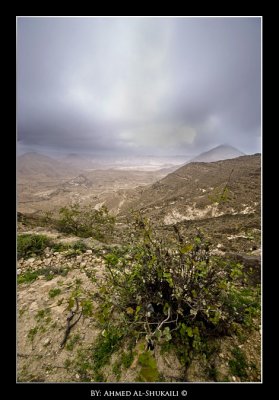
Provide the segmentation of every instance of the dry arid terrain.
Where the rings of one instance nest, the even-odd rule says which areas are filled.
[[[73,160],[59,160],[33,153],[20,156],[18,160],[18,200],[17,329],[18,381],[27,382],[261,382],[261,155],[256,154],[221,160],[220,148],[215,162],[203,162],[201,157],[197,161],[143,168],[90,165]]]

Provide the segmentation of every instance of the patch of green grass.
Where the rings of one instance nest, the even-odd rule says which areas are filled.
[[[27,336],[29,340],[30,339],[33,342],[34,339],[39,330],[37,326],[34,326],[36,327],[30,329]]]
[[[75,359],[71,361],[71,369],[75,371],[74,372],[79,374],[82,381],[84,382],[91,381],[93,367],[92,363],[90,359],[90,354],[88,350],[89,349],[77,349],[77,355]]]
[[[130,367],[133,361],[134,357],[134,355],[132,351],[131,351],[127,353],[123,353],[121,359],[121,363],[127,370]]]
[[[215,366],[211,365],[209,365],[208,372],[208,377],[215,382],[218,380],[218,371]]]
[[[162,355],[169,352],[170,351],[175,349],[175,345],[171,342],[163,342],[161,346],[160,347],[160,351]]]
[[[93,310],[93,305],[91,300],[83,300],[81,303],[84,317],[85,316],[92,316]]]
[[[87,245],[82,241],[80,240],[76,242],[71,246],[76,252],[77,250],[80,251],[82,253],[86,251],[88,249]]]
[[[98,371],[97,371],[94,376],[95,380],[95,382],[106,382],[106,380],[102,372]]]
[[[26,308],[22,307],[24,308],[19,309],[18,314],[20,318],[26,311]]]
[[[238,318],[236,318],[236,322],[242,323],[248,328],[253,327],[253,318],[259,316],[261,310],[260,287],[244,287],[237,290],[233,290],[229,293],[227,301],[227,305],[229,310],[238,310]]]
[[[68,273],[68,270],[64,269],[57,269],[53,270],[50,268],[42,268],[35,271],[27,271],[23,274],[19,275],[17,278],[17,282],[18,284],[27,283],[33,283],[39,276],[43,275],[47,281],[51,280],[55,277],[54,276],[58,274],[64,276]]]
[[[94,364],[94,370],[95,372],[99,370],[107,363],[111,356],[119,347],[123,336],[121,332],[116,328],[112,327],[100,334],[93,349],[93,353],[92,356]]]
[[[65,362],[64,360],[64,365],[65,369],[69,369],[72,363],[70,359],[68,358],[66,358]]]
[[[50,310],[46,308],[47,309],[43,309],[39,310],[38,311],[35,316],[35,319],[38,321],[42,320],[48,317],[49,317],[50,311]]]
[[[233,357],[233,358],[229,360],[229,364],[230,372],[232,375],[237,376],[241,378],[247,378],[247,372],[246,370],[248,366],[247,361],[245,355],[241,349],[237,347],[234,347],[231,352]]]
[[[17,282],[18,284],[27,283],[31,283],[35,281],[38,278],[39,274],[40,276],[39,271],[28,271],[23,274],[19,275],[17,278]]]
[[[67,251],[70,247],[70,245],[69,244],[59,243],[54,243],[52,246],[52,250],[55,252],[60,252]]]
[[[61,293],[61,289],[59,288],[54,288],[50,290],[48,294],[50,298],[53,298],[57,296]]]
[[[45,235],[27,234],[21,234],[23,235],[18,235],[17,242],[17,253],[18,259],[31,257],[33,255],[38,255],[42,254],[46,247],[50,247],[52,245],[52,241],[46,236]]]
[[[115,376],[117,383],[120,379],[121,375],[121,360],[117,360],[114,364],[112,370],[112,371]]]
[[[65,347],[67,349],[65,350],[72,351],[76,343],[80,341],[81,338],[79,334],[77,334],[73,336],[72,339],[70,339],[67,343]]]

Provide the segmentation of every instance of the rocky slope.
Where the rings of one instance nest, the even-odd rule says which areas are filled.
[[[109,206],[118,216],[113,239],[108,245],[89,238],[82,240],[30,224],[19,221],[18,229],[19,235],[28,233],[33,235],[44,234],[52,239],[52,244],[39,255],[32,255],[27,259],[19,258],[17,266],[18,287],[17,326],[18,380],[25,382],[55,382],[114,381],[135,382],[141,370],[140,355],[144,345],[141,338],[132,350],[126,346],[116,350],[97,373],[92,360],[98,349],[99,338],[104,337],[98,319],[102,313],[99,308],[98,297],[100,284],[106,285],[105,276],[105,255],[114,248],[120,248],[125,241],[127,222],[131,220],[130,209],[139,210],[151,220],[155,230],[164,237],[173,236],[173,225],[177,226],[185,238],[194,238],[199,228],[213,244],[211,255],[225,256],[243,264],[245,270],[252,274],[251,285],[259,285],[261,277],[261,163],[260,154],[209,163],[189,163],[153,184],[128,190],[124,188],[114,193],[104,193],[96,200]],[[164,352],[157,346],[152,353],[157,365],[156,380],[174,382],[228,381],[232,382],[245,381],[258,382],[261,378],[260,373],[261,325],[259,317],[254,316],[252,331],[243,329],[228,336],[212,338],[206,353],[194,358],[188,366],[182,365],[179,358],[173,349]],[[59,187],[73,193],[74,189],[88,191],[98,182],[101,186],[101,173],[96,182],[88,173],[70,179]],[[125,172],[119,171],[119,178],[125,186]],[[50,195],[46,200],[53,206],[55,197]],[[107,182],[108,187],[115,176],[112,171]],[[75,323],[66,336],[68,324]],[[79,242],[76,247],[66,247]]]
[[[91,239],[84,239],[87,249],[80,252],[65,250],[56,251],[52,248],[46,248],[42,254],[18,261],[17,318],[17,337],[18,381],[27,382],[83,382],[87,381],[132,382],[136,381],[141,369],[140,358],[144,341],[140,340],[130,354],[128,348],[124,347],[114,352],[104,367],[96,374],[92,366],[92,355],[96,349],[98,337],[102,336],[97,320],[98,304],[95,300],[98,295],[98,285],[104,278],[105,263],[104,256],[109,250],[108,246]],[[238,350],[245,359],[245,364],[241,368],[245,368],[245,381],[260,381],[260,327],[247,334],[244,330],[241,335],[214,339],[210,345],[214,351],[207,362],[205,358],[194,358],[187,369],[181,364],[177,355],[172,349],[162,352],[158,346],[153,353],[157,367],[160,381],[174,382],[227,381],[238,382],[242,381],[241,372],[234,372],[232,366]],[[74,243],[80,238],[72,237],[64,237],[55,233],[36,229],[27,233],[46,233],[57,245]],[[73,310],[71,323],[76,322],[71,329],[64,344],[68,321]],[[128,354],[132,355],[128,364],[126,360]],[[77,296],[78,304],[73,301]],[[88,310],[81,314],[80,310]],[[255,321],[255,325],[259,325],[259,321]]]

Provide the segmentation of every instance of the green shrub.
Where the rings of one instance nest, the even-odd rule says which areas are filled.
[[[18,284],[27,283],[31,283],[35,281],[38,277],[39,275],[39,271],[35,271],[31,272],[32,271],[28,271],[23,274],[22,274],[17,277],[17,282]]]
[[[96,372],[106,364],[110,358],[113,353],[119,348],[121,340],[123,337],[123,332],[117,329],[112,326],[102,332],[97,339],[96,343],[92,351],[92,358],[94,365],[94,371]]]
[[[80,251],[82,253],[86,251],[87,249],[88,248],[86,244],[80,240],[76,242],[70,247],[76,251]]]
[[[17,253],[18,259],[31,257],[33,255],[38,255],[42,254],[46,247],[52,246],[52,242],[47,236],[43,235],[27,234],[23,234],[18,236],[17,243]]]
[[[83,238],[92,237],[98,240],[103,240],[112,233],[115,221],[114,217],[110,216],[107,208],[103,206],[99,210],[95,210],[95,209],[89,206],[85,207],[81,207],[77,204],[73,204],[73,205],[66,207],[61,208],[59,212],[60,217],[57,223],[57,228],[62,232],[75,235]]]
[[[260,292],[245,286],[243,267],[238,264],[231,264],[226,260],[211,255],[210,244],[199,231],[191,242],[185,240],[174,225],[174,236],[168,239],[163,239],[161,235],[157,235],[148,221],[138,216],[135,221],[129,245],[125,247],[126,254],[112,253],[105,255],[106,276],[105,280],[106,284],[101,286],[99,291],[100,309],[99,323],[103,326],[108,318],[117,326],[126,327],[132,336],[140,337],[145,336],[147,348],[153,348],[156,344],[174,343],[182,361],[187,365],[195,353],[201,352],[205,348],[208,338],[229,333],[234,323],[244,323],[248,316],[251,322],[251,315],[256,315],[260,308]],[[112,319],[112,309],[118,318]]]
[[[36,325],[35,327],[30,329],[27,336],[30,341],[33,342],[33,341],[35,337],[38,332],[39,329]]]
[[[48,292],[50,298],[54,298],[55,297],[61,293],[61,289],[59,288],[54,288],[50,290],[49,293]]]
[[[241,378],[247,378],[247,373],[246,369],[248,368],[248,364],[245,356],[243,352],[240,348],[236,347],[232,349],[232,354],[233,358],[229,361],[229,365],[230,371],[232,375],[237,376]]]
[[[128,369],[131,365],[133,361],[134,357],[133,352],[131,351],[127,352],[129,353],[124,352],[122,355],[121,359],[121,363],[124,367],[124,368]]]
[[[54,252],[63,252],[68,250],[71,246],[68,244],[60,243],[61,242],[57,243],[54,243],[52,246],[53,253]]]

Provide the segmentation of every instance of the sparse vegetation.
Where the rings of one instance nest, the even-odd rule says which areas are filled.
[[[227,261],[210,254],[210,243],[206,241],[202,233],[198,231],[192,243],[185,241],[178,229],[174,226],[175,236],[172,241],[167,243],[161,238],[157,237],[148,221],[139,216],[135,220],[134,228],[135,237],[122,255],[113,253],[107,254],[105,258],[107,271],[106,276],[106,286],[100,287],[101,313],[99,321],[103,327],[106,320],[112,317],[112,309],[117,313],[117,319],[112,319],[116,327],[123,326],[133,335],[140,337],[144,336],[146,340],[146,349],[152,349],[157,345],[161,346],[166,343],[174,343],[182,363],[187,366],[195,354],[205,351],[208,338],[218,335],[226,335],[240,324],[253,325],[252,317],[258,314],[260,305],[259,288],[246,287],[245,274],[241,265]]]
[[[65,350],[72,351],[75,345],[79,342],[81,338],[79,334],[74,335],[67,343],[65,347],[67,349]]]
[[[57,226],[60,231],[66,233],[73,234],[77,236],[85,238],[88,237],[92,237],[98,240],[104,240],[112,233],[115,221],[114,217],[110,216],[107,207],[102,206],[98,211],[91,207],[81,207],[77,203],[70,206],[61,208],[59,214],[60,212],[60,218],[58,221]]]
[[[30,329],[27,336],[30,340],[32,343],[34,339],[39,330],[37,326],[33,327],[35,328]]]
[[[39,271],[27,271],[24,273],[17,277],[17,282],[18,284],[27,283],[31,283],[35,281],[38,277],[39,275]]]
[[[33,271],[29,270],[25,272],[17,277],[17,282],[18,284],[27,283],[31,283],[35,281],[39,276],[44,276],[46,280],[52,280],[56,274],[57,275],[66,276],[68,272],[68,269],[63,267],[59,268],[53,267],[44,267]]]
[[[236,347],[234,348],[233,348],[231,352],[232,354],[232,359],[229,360],[229,365],[230,371],[233,376],[237,376],[241,378],[247,378],[247,372],[248,364],[245,356],[243,352],[240,348]]]
[[[61,293],[61,289],[59,288],[54,288],[49,291],[49,296],[50,298],[54,298],[55,297]]]
[[[33,256],[42,254],[45,248],[51,246],[52,242],[51,241],[48,237],[44,235],[28,234],[23,234],[18,236],[17,243],[17,252],[18,258],[27,258]]]
[[[49,308],[45,308],[45,309],[38,310],[38,311],[35,316],[36,321],[47,324],[51,321],[50,310]]]
[[[204,174],[200,174],[199,164],[148,187],[137,189],[140,193],[125,191],[113,202],[108,195],[97,199],[100,193],[91,193],[94,204],[105,198],[115,212],[121,200],[120,213],[116,220],[110,216],[107,209],[94,210],[94,206],[83,206],[83,192],[80,197],[81,205],[69,206],[67,201],[45,202],[46,207],[67,205],[52,212],[19,214],[19,232],[29,232],[18,235],[18,286],[19,301],[18,314],[20,326],[19,335],[19,381],[76,381],[83,382],[132,381],[148,382],[253,381],[260,381],[260,332],[261,292],[259,272],[261,263],[252,264],[260,255],[260,200],[256,179],[251,187],[245,182],[260,176],[256,170],[259,161],[253,159],[247,171],[248,160],[239,165],[232,161],[228,167],[223,162],[200,166]],[[128,214],[131,205],[140,212]],[[235,172],[231,181],[228,177],[235,164]],[[241,255],[248,258],[247,265]],[[197,221],[195,213],[202,218]],[[187,184],[187,193],[182,187]]]
[[[126,353],[126,352],[123,353],[121,359],[121,365],[125,366],[123,367],[127,369],[131,366],[131,365],[133,361],[134,357],[134,355],[132,351],[130,349],[130,351]]]
[[[102,367],[107,363],[111,356],[119,347],[124,335],[124,332],[112,326],[110,326],[100,334],[92,350],[92,354],[93,368],[95,373],[99,372]]]

